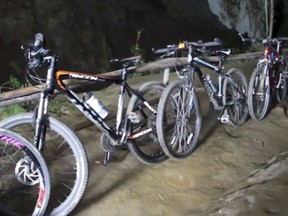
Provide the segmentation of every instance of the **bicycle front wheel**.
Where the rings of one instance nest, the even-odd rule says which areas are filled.
[[[66,125],[54,118],[50,116],[44,123],[47,128],[44,148],[42,153],[46,160],[47,165],[48,165],[51,177],[51,198],[47,210],[52,216],[67,215],[74,209],[81,199],[87,186],[89,169],[88,171],[88,159],[84,148],[81,142],[72,130]],[[30,141],[33,141],[34,129],[34,118],[33,113],[22,113],[10,117],[0,122],[0,126],[20,133]]]
[[[0,191],[0,215],[10,216],[25,215],[40,216],[45,214],[50,195],[50,175],[46,164],[42,156],[36,147],[31,144],[28,140],[15,132],[4,129],[0,129],[0,160],[1,184]]]
[[[288,64],[286,66],[282,63],[279,63],[277,73],[277,80],[278,78],[276,89],[276,97],[278,102],[282,102],[287,100],[287,90],[288,84],[287,80]]]
[[[156,128],[156,113],[153,113],[148,107],[153,108],[157,113],[157,107],[162,93],[166,86],[162,82],[151,81],[143,85],[138,89],[138,93],[141,94],[149,105],[143,102],[137,95],[133,95],[130,100],[127,109],[127,116],[135,116],[136,120],[132,121],[129,135],[127,145],[129,149],[134,155],[138,160],[146,164],[155,164],[160,163],[168,159],[167,155],[163,151],[159,143]]]
[[[248,107],[249,113],[252,119],[256,121],[260,121],[261,120],[265,117],[268,112],[271,102],[270,104],[271,98],[271,87],[269,77],[269,69],[267,64],[261,64],[255,68],[252,74],[249,82],[247,99],[248,97]]]
[[[164,91],[160,100],[157,112],[157,124],[156,124],[158,136],[160,144],[167,155],[171,158],[176,159],[180,159],[185,158],[192,154],[196,147],[197,141],[200,133],[202,121],[201,112],[199,102],[196,94],[193,88],[189,87],[187,84],[187,79],[175,81],[168,85]]]
[[[225,109],[229,118],[229,123],[234,126],[238,126],[237,127],[241,126],[245,123],[247,119],[249,114],[247,102],[247,98],[248,84],[245,76],[242,71],[236,68],[232,68],[227,72],[228,76],[225,80],[224,78],[223,87],[223,104],[225,105]]]

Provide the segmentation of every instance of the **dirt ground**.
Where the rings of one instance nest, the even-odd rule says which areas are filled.
[[[176,216],[237,215],[242,216],[287,215],[288,209],[288,177],[288,151],[287,130],[288,120],[286,110],[287,104],[281,104],[274,107],[266,118],[258,123],[249,119],[245,125],[239,128],[234,128],[211,119],[207,113],[207,98],[202,88],[196,88],[199,94],[203,117],[203,126],[199,142],[199,146],[190,157],[180,160],[169,160],[161,164],[150,166],[142,164],[127,151],[121,150],[114,153],[108,166],[103,166],[94,162],[98,160],[102,160],[103,154],[99,144],[100,132],[94,125],[77,131],[77,133],[84,144],[88,153],[90,164],[90,177],[88,187],[82,200],[72,214],[74,216],[96,216],[100,215],[115,216]],[[118,95],[117,86],[111,86],[96,94],[111,112],[116,106],[115,99]],[[64,112],[59,117],[73,128],[82,121],[86,122],[78,110],[70,109],[68,104]],[[132,86],[138,86],[149,80],[161,80],[163,75],[154,74],[144,77],[138,77],[131,79]],[[244,64],[239,62],[236,66],[246,71],[246,77],[250,78],[251,71],[256,62],[249,62]],[[176,77],[172,74],[171,79]]]

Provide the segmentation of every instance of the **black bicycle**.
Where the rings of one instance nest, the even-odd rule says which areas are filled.
[[[159,141],[163,149],[168,156],[175,159],[179,159],[187,157],[195,150],[201,127],[201,111],[197,96],[195,92],[194,78],[196,72],[209,97],[212,109],[221,111],[218,119],[223,123],[227,123],[236,126],[240,126],[244,124],[248,116],[247,97],[247,82],[244,74],[238,69],[234,68],[230,69],[227,73],[223,72],[224,61],[231,51],[230,49],[224,50],[216,50],[213,53],[217,59],[217,65],[206,60],[200,56],[203,52],[207,53],[212,47],[219,46],[223,43],[218,38],[213,41],[204,43],[200,41],[196,42],[184,42],[178,45],[170,45],[165,48],[154,50],[155,53],[164,53],[164,56],[173,56],[177,51],[182,50],[188,51],[187,66],[177,72],[179,79],[171,83],[164,91],[159,103],[157,118],[157,129]],[[208,74],[204,75],[199,65],[214,71],[218,76],[218,82],[214,83]]]
[[[52,199],[54,202],[50,205],[51,215],[67,215],[73,210],[82,197],[86,187],[88,178],[88,163],[86,153],[81,142],[72,130],[61,122],[48,114],[48,106],[56,88],[63,92],[68,99],[73,104],[103,132],[100,143],[105,153],[102,164],[106,165],[110,158],[111,153],[120,148],[127,148],[142,162],[146,164],[152,164],[159,163],[169,158],[163,151],[158,141],[156,130],[156,118],[158,101],[165,87],[163,83],[151,81],[143,85],[137,90],[129,86],[127,82],[127,77],[129,72],[128,68],[136,63],[140,57],[134,57],[113,61],[117,61],[123,65],[122,71],[120,77],[97,74],[92,74],[60,70],[56,70],[57,56],[43,46],[43,34],[37,33],[33,44],[28,46],[23,47],[26,51],[27,63],[29,70],[27,75],[35,80],[40,80],[35,70],[44,66],[48,66],[44,87],[42,90],[38,105],[33,113],[20,114],[11,117],[0,122],[0,126],[6,128],[27,130],[27,125],[30,126],[33,142],[46,156],[52,177]],[[105,118],[108,112],[102,103],[94,97],[88,91],[80,96],[64,82],[68,79],[81,80],[86,80],[97,83],[99,82],[120,85],[118,98],[116,118],[114,126],[110,126],[105,123]],[[125,111],[124,104],[126,93],[131,96],[126,110]]]

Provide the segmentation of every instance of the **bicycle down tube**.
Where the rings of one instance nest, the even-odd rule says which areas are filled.
[[[127,133],[128,128],[123,133],[121,139],[121,143],[118,143],[121,133],[120,134],[121,125],[123,117],[125,94],[126,90],[130,94],[134,94],[142,100],[149,110],[150,109],[153,113],[157,112],[145,102],[145,100],[137,91],[130,87],[126,81],[128,71],[126,67],[122,70],[120,79],[114,76],[100,75],[94,75],[70,71],[60,70],[55,73],[56,80],[59,87],[66,93],[66,97],[88,118],[96,125],[100,128],[103,133],[108,137],[114,146],[125,143],[124,142],[128,139],[124,137]],[[117,109],[115,130],[108,126],[99,115],[99,114],[92,109],[90,109],[86,103],[72,90],[64,84],[63,80],[66,79],[89,80],[89,81],[109,83],[120,85]],[[137,135],[127,137],[133,139],[146,134],[150,132],[147,128],[147,130],[139,132],[138,131]],[[126,118],[124,124],[124,125],[129,124],[129,118]]]

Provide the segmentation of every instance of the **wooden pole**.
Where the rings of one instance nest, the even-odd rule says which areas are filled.
[[[36,86],[32,86],[11,91],[2,93],[0,93],[0,107],[4,107],[6,106],[38,99],[43,86],[39,85]],[[146,72],[156,70],[162,70],[167,71],[164,73],[163,82],[169,82],[170,68],[177,66],[184,66],[187,62],[187,58],[167,58],[156,61],[144,64],[137,67],[131,67],[127,69],[132,73],[136,72]],[[83,92],[89,90],[93,91],[97,91],[107,87],[108,85],[100,83],[95,84],[95,82],[88,81],[70,80],[66,80],[65,82],[69,87],[77,92]],[[260,58],[261,52],[257,52],[255,53],[247,53],[234,55],[227,58],[228,61],[232,60]],[[118,76],[121,74],[121,70],[117,70],[111,72],[100,74],[103,75],[109,75]],[[205,57],[205,60],[212,61],[217,61],[217,57]],[[60,93],[57,89],[54,93],[56,95]]]

